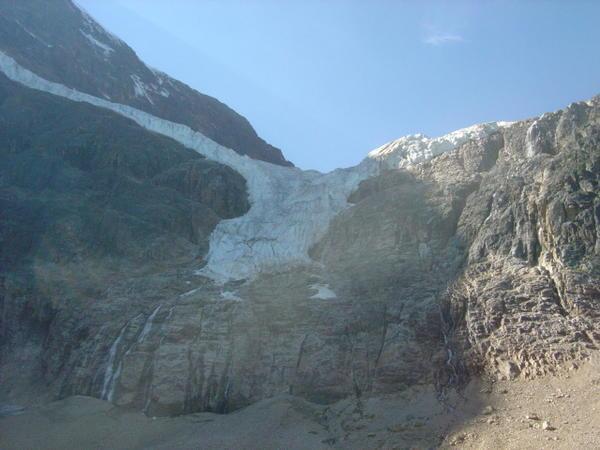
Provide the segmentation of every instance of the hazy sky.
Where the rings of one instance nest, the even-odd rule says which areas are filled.
[[[434,137],[478,122],[520,119],[557,109],[600,93],[600,1],[461,1],[267,0],[78,0],[101,24],[125,40],[145,62],[222,101],[247,117],[263,138],[282,149],[286,157],[302,168],[325,170],[356,164],[373,148],[403,135],[421,132]]]

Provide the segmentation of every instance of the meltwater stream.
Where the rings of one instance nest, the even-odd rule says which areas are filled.
[[[116,380],[115,364],[117,357],[119,348],[123,339],[125,333],[129,325],[128,321],[121,329],[119,334],[111,346],[109,351],[109,355],[106,368],[105,370],[103,386],[101,394],[101,398],[105,400],[111,400],[112,395],[110,394],[114,393],[114,387]]]
[[[150,332],[152,328],[154,320],[156,316],[160,310],[162,306],[163,305],[158,305],[158,306],[151,314],[147,319],[141,332],[137,340],[137,343],[142,343],[146,338]]]

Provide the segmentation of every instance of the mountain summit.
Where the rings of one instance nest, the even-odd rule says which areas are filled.
[[[285,166],[292,165],[283,156],[280,150],[268,144],[258,136],[247,120],[219,101],[201,93],[159,71],[146,66],[129,46],[107,31],[71,0],[0,0],[0,50],[15,59],[19,64],[46,79],[116,103],[128,105],[162,118],[187,125],[218,143],[250,157]]]

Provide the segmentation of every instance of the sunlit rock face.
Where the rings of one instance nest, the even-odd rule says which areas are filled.
[[[284,166],[286,161],[239,155],[245,152],[192,122],[159,109],[160,97],[184,106],[175,96],[177,83],[158,73],[153,82],[134,71],[108,84],[112,92],[97,90],[106,73],[89,79],[60,75],[49,63],[58,58],[46,27],[20,21],[23,3],[10,2],[13,14],[0,16],[17,40],[0,39],[0,153],[0,254],[1,270],[0,364],[0,396],[18,403],[85,393],[158,416],[201,411],[228,412],[275,394],[289,393],[325,404],[350,395],[398,391],[412,385],[433,384],[441,391],[481,369],[505,378],[543,374],[570,360],[586,358],[598,343],[599,289],[599,99],[527,121],[478,125],[433,139],[418,135],[404,137],[374,150],[360,165],[323,174]],[[46,8],[68,7],[78,24],[63,37],[78,43],[78,50],[111,71],[113,58],[131,51],[67,1]],[[239,132],[235,122],[221,129],[226,135]],[[41,53],[36,67],[30,59],[32,48]]]
[[[542,374],[564,365],[571,359],[586,358],[599,345],[600,285],[600,249],[598,241],[600,234],[600,200],[598,196],[600,179],[600,101],[597,96],[592,101],[573,104],[564,110],[514,125],[504,131],[504,144],[494,168],[482,180],[480,187],[469,197],[456,233],[470,243],[466,268],[451,293],[453,313],[462,326],[458,339],[470,362],[483,361],[487,369],[501,377],[531,376]]]

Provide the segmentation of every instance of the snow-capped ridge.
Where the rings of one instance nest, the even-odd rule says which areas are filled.
[[[507,126],[508,122],[490,122],[488,123],[478,124],[458,130],[436,138],[430,138],[422,134],[416,134],[404,136],[381,146],[368,153],[368,157],[376,160],[383,161],[388,168],[406,168],[412,165],[417,164],[438,155],[452,150],[470,140],[479,139],[497,130],[502,127]]]
[[[118,45],[125,45],[125,43],[118,37],[112,33],[107,30],[95,21],[91,15],[86,11],[84,7],[79,4],[76,0],[71,0],[73,5],[81,14],[84,20],[85,26],[87,26],[90,31],[95,31],[106,36],[110,40],[114,43]]]
[[[132,107],[93,96],[42,78],[21,66],[12,58],[0,51],[0,69],[11,79],[28,87],[63,97],[72,101],[87,103],[110,110],[130,119],[146,129],[167,136],[213,160],[237,170],[246,179],[251,208],[244,216],[221,221],[211,235],[206,265],[198,272],[220,282],[235,279],[251,278],[262,272],[278,271],[294,265],[312,263],[308,253],[309,249],[323,237],[332,218],[348,206],[347,199],[363,180],[378,174],[382,168],[405,168],[442,152],[451,150],[468,139],[480,137],[496,129],[498,125],[488,124],[475,126],[433,139],[418,135],[401,138],[372,151],[361,163],[353,167],[335,170],[325,174],[315,171],[303,171],[297,168],[277,165],[243,156],[228,148],[222,146],[187,126],[162,119]]]

